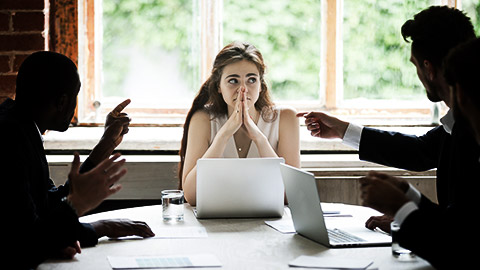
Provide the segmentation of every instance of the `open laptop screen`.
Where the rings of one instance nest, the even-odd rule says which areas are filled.
[[[284,187],[280,171],[279,164],[284,162],[284,158],[213,158],[211,159],[199,159],[197,162],[197,200],[196,213],[198,218],[261,217],[279,217],[283,215],[284,205]]]

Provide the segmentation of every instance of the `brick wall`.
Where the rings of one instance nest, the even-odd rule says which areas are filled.
[[[45,0],[1,0],[0,3],[0,102],[2,102],[8,97],[14,98],[16,74],[20,65],[27,55],[33,52],[41,50],[45,50],[46,37],[45,28],[46,23],[45,4]]]

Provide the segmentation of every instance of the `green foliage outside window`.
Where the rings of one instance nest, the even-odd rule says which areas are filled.
[[[462,9],[471,19],[476,31],[477,36],[480,35],[480,2],[477,0],[462,0]]]
[[[223,41],[225,45],[235,40],[247,41],[255,45],[263,53],[267,68],[267,78],[275,100],[318,100],[320,95],[321,6],[321,0],[225,0],[223,4]],[[401,99],[410,100],[425,98],[424,90],[409,59],[410,55],[410,45],[404,41],[400,33],[400,28],[405,21],[421,10],[429,6],[432,1],[398,0],[381,1],[377,0],[343,0],[343,69],[344,99],[366,98],[371,99]],[[125,79],[126,74],[132,67],[128,50],[134,47],[147,55],[159,48],[165,52],[179,55],[182,78],[186,81],[190,92],[195,93],[200,87],[199,75],[198,26],[198,0],[103,0],[103,96],[123,96],[119,92]],[[478,32],[480,28],[480,3],[476,0],[463,0],[463,8],[472,19]]]
[[[344,46],[343,50],[344,56],[344,99],[362,98],[373,99],[407,99],[426,98],[421,82],[417,78],[415,67],[409,62],[410,54],[410,45],[403,40],[400,30],[403,23],[421,10],[429,6],[428,1],[402,0],[377,1],[373,0],[346,1],[344,3],[344,15],[343,34]]]
[[[181,61],[181,71],[190,88],[197,88],[199,73],[198,59],[192,55],[196,48],[194,27],[193,14],[195,0],[103,0],[103,81],[103,96],[123,96],[119,92],[124,82],[127,73],[131,68],[141,69],[142,67],[132,67],[132,60],[129,52],[133,47],[148,56],[154,55],[154,51],[159,50],[179,54]],[[176,89],[167,89],[171,91]]]
[[[275,100],[299,100],[318,99],[320,90],[320,60],[321,46],[320,42],[321,14],[321,0],[298,0],[294,1],[282,0],[247,1],[225,0],[223,16],[223,43],[227,44],[235,40],[248,42],[256,46],[261,52],[267,66],[267,73],[266,77],[273,94]]]
[[[373,0],[344,0],[344,22],[343,26],[344,54],[344,99],[366,98],[371,99],[402,99],[406,100],[425,99],[425,94],[423,86],[417,77],[415,67],[409,62],[410,54],[410,44],[403,41],[400,30],[405,20],[412,19],[415,14],[433,4],[434,1],[396,0],[383,1]],[[463,0],[463,9],[471,19],[478,32],[480,25],[480,3],[476,0]]]

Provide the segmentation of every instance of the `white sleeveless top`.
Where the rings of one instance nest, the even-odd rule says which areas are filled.
[[[261,115],[258,121],[257,126],[267,138],[274,151],[277,152],[278,146],[279,131],[280,109],[275,107],[276,117],[272,122],[266,122]],[[220,129],[227,121],[227,116],[221,116],[215,118],[211,120],[211,132],[210,145],[212,144],[213,140]],[[239,158],[235,141],[233,135],[227,142],[224,152],[221,158]],[[253,158],[260,157],[258,151],[256,144],[252,141],[249,148],[246,158]]]

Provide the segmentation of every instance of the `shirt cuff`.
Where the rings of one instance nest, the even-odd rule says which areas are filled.
[[[349,124],[343,138],[343,144],[344,144],[353,148],[356,150],[359,150],[359,146],[362,132],[363,130],[363,126],[358,125],[351,123],[349,123]]]
[[[396,222],[401,226],[403,222],[412,212],[417,210],[418,208],[418,207],[414,202],[410,201],[410,202],[405,203],[397,212],[394,217],[394,221]]]
[[[413,185],[409,184],[409,188],[405,194],[408,199],[413,202],[418,206],[420,204],[421,198],[422,194],[421,196],[420,190],[419,192]]]

